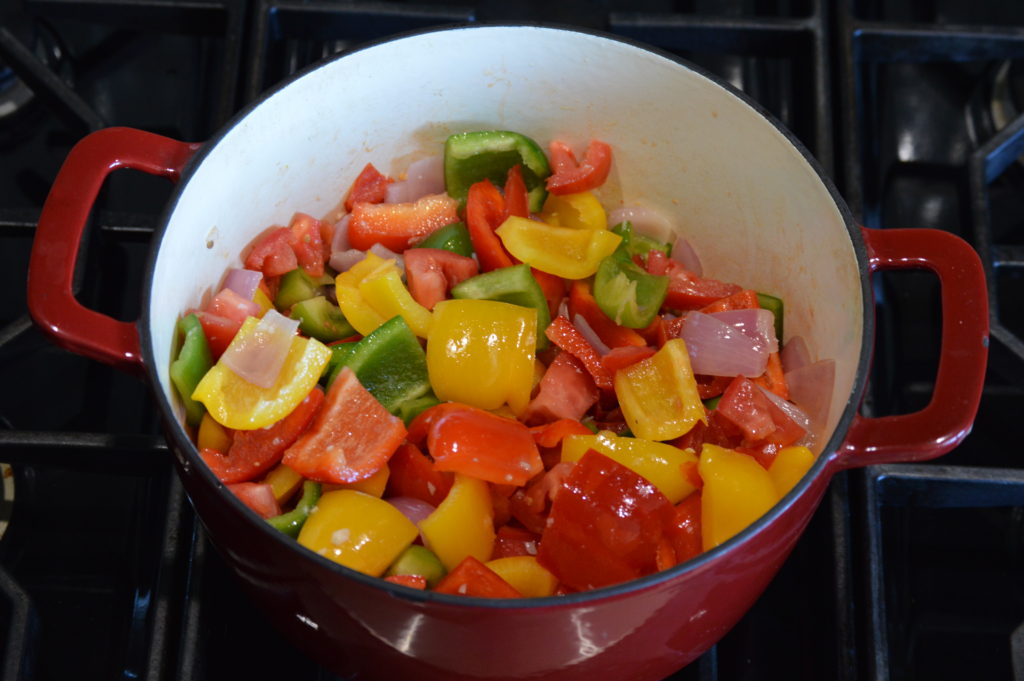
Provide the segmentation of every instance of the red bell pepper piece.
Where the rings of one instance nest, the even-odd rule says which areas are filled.
[[[592,431],[585,426],[578,420],[570,418],[562,418],[556,421],[543,425],[530,428],[531,434],[539,447],[549,448],[558,446],[564,438],[573,435],[591,435]]]
[[[472,185],[469,190],[465,210],[467,227],[471,241],[482,271],[486,272],[491,270],[516,264],[512,257],[506,252],[499,238],[494,231],[505,220],[505,202],[497,188],[488,180],[483,180]]]
[[[602,341],[611,348],[627,346],[646,346],[646,341],[636,330],[618,325],[601,310],[592,294],[589,283],[584,280],[578,280],[573,282],[570,288],[568,307],[570,319],[574,319],[578,314],[582,316]]]
[[[494,550],[492,559],[508,557],[531,555],[535,556],[537,554],[540,535],[526,529],[504,525],[497,530]]]
[[[379,172],[372,163],[368,163],[359,174],[351,187],[344,204],[346,211],[351,212],[355,204],[360,202],[373,203],[380,203],[385,200],[388,186],[393,180]]]
[[[604,183],[610,171],[612,156],[611,146],[599,140],[591,140],[586,150],[583,162],[578,163],[570,147],[561,141],[553,141],[549,147],[549,155],[553,173],[546,180],[546,189],[556,195],[570,194],[595,189]]]
[[[200,454],[214,474],[224,483],[235,483],[249,481],[267,472],[280,462],[285,452],[307,429],[320,410],[324,400],[324,393],[318,388],[314,388],[292,412],[279,421],[268,427],[254,430],[235,430],[231,446],[226,454],[210,449],[203,449]]]
[[[613,390],[613,378],[603,366],[600,355],[586,339],[569,321],[566,317],[559,315],[552,322],[545,331],[546,336],[558,347],[578,359],[591,375],[599,388],[606,390]]]
[[[504,189],[505,217],[514,216],[525,218],[529,218],[529,206],[527,189],[522,176],[521,166],[517,164],[509,169]]]
[[[661,251],[653,250],[648,254],[647,271],[652,274],[669,276],[669,284],[664,306],[681,310],[694,310],[702,308],[722,298],[738,293],[742,290],[739,286],[713,279],[700,277],[687,270],[679,263],[669,260]]]
[[[348,238],[352,248],[367,250],[377,242],[395,252],[402,252],[437,229],[457,221],[457,201],[445,194],[433,194],[424,196],[414,202],[385,204],[376,204],[361,202],[354,205],[348,227]]]
[[[421,575],[393,575],[384,577],[384,580],[396,584],[402,585],[421,590],[425,590],[427,586],[427,581],[425,576]]]
[[[472,556],[467,556],[450,572],[439,582],[434,591],[441,593],[489,598],[521,598],[522,594],[487,566]]]
[[[768,362],[765,373],[761,376],[753,379],[755,383],[774,393],[784,399],[789,399],[788,383],[787,383],[781,362],[780,354],[777,352],[771,352],[769,356]]]
[[[417,498],[436,507],[446,498],[455,477],[452,473],[435,470],[432,462],[421,451],[417,446],[411,443],[406,443],[399,447],[389,460],[389,475],[386,488],[386,496],[391,497],[399,496]]]
[[[719,312],[744,309],[759,309],[760,305],[755,291],[748,289],[743,289],[738,292],[715,301],[705,306],[698,311],[709,314]]]
[[[603,365],[607,372],[614,376],[615,372],[626,367],[648,358],[656,353],[656,349],[645,345],[643,346],[626,346],[613,348],[605,355],[601,359]]]

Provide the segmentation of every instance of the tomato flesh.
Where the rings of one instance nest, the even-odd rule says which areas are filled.
[[[320,221],[306,214],[296,213],[291,224],[291,239],[290,244],[295,254],[299,266],[312,277],[321,277],[324,273],[324,252],[322,240]]]
[[[244,262],[246,269],[261,271],[268,278],[282,275],[298,267],[298,260],[291,245],[292,235],[291,229],[284,227],[279,227],[271,230],[256,242]]]
[[[405,251],[404,260],[408,287],[412,296],[420,305],[432,310],[436,303],[446,299],[452,287],[478,274],[478,266],[475,260],[443,249],[425,248],[415,248]]]
[[[272,486],[266,483],[243,482],[228,485],[228,489],[248,507],[263,518],[270,518],[281,514],[281,508],[274,496]]]
[[[346,211],[351,212],[355,204],[359,202],[374,203],[381,203],[386,199],[388,185],[394,180],[382,174],[371,163],[367,163],[354,182],[344,203]]]

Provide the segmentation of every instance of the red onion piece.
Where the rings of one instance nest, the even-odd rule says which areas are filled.
[[[263,278],[262,272],[245,269],[232,268],[228,270],[225,280],[223,288],[230,289],[246,300],[252,300],[255,292]]]
[[[444,193],[445,188],[443,161],[443,156],[431,156],[412,163],[407,170],[406,179],[388,185],[385,203],[398,203],[413,202],[426,195]]]
[[[797,405],[758,385],[758,389],[793,420],[799,426],[809,433],[811,424],[809,416],[801,409]]]
[[[240,340],[236,338],[222,356],[220,361],[241,378],[259,387],[268,388],[274,385],[284,364],[299,325],[299,321],[290,319],[272,309],[267,311],[256,327],[253,333]]]
[[[404,515],[414,524],[418,527],[420,522],[430,515],[436,508],[425,501],[412,497],[392,497],[385,500]]]
[[[351,214],[346,214],[335,224],[334,229],[331,250],[332,255],[336,253],[342,252],[352,249],[348,239],[348,226],[351,219]]]
[[[676,233],[673,223],[662,213],[646,206],[624,206],[611,211],[608,215],[608,226],[614,226],[624,221],[629,221],[637,233],[647,236],[661,242],[671,242],[675,239]]]
[[[740,330],[753,340],[767,347],[768,352],[778,352],[778,342],[776,338],[774,323],[774,316],[771,311],[762,309],[742,309],[711,313],[711,316]]]
[[[395,260],[398,267],[404,274],[404,258],[399,254],[378,243],[370,247],[369,252],[373,253],[379,257],[386,260],[390,259]]]
[[[766,369],[769,353],[765,344],[757,342],[738,329],[717,319],[712,315],[696,312],[691,312],[686,315],[679,335],[686,343],[693,371],[699,374],[722,376],[734,376],[741,375],[753,378],[761,375]]]
[[[676,238],[672,247],[671,254],[671,259],[681,264],[684,268],[698,276],[703,276],[703,271],[701,262],[691,244],[684,237],[680,236]]]
[[[785,374],[791,400],[807,414],[815,431],[822,431],[826,425],[831,404],[835,379],[835,360],[827,359],[804,365]]]
[[[366,252],[358,249],[348,249],[346,250],[333,252],[329,262],[330,267],[339,273],[347,271],[366,257]]]
[[[802,336],[795,336],[786,342],[780,354],[780,358],[784,372],[788,373],[811,363],[811,357],[809,349],[806,342]]]
[[[600,338],[587,321],[582,315],[576,315],[573,320],[573,324],[575,327],[594,348],[602,356],[608,353],[610,349]]]

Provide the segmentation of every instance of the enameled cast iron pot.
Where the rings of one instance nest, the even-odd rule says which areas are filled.
[[[72,151],[58,176],[40,219],[29,271],[29,307],[38,324],[66,348],[123,368],[144,370],[155,391],[183,483],[211,537],[249,592],[290,640],[339,674],[360,671],[360,678],[473,679],[660,679],[693,660],[718,640],[752,605],[791,550],[836,471],[865,464],[927,459],[948,451],[969,432],[979,400],[987,354],[987,298],[979,259],[967,244],[943,231],[862,229],[804,147],[757,105],[714,78],[666,54],[608,36],[537,26],[480,26],[423,33],[369,46],[318,65],[264,96],[206,144],[187,144],[132,129],[107,129],[86,137]],[[168,376],[176,319],[210,295],[256,234],[271,224],[287,224],[294,211],[327,215],[366,162],[396,173],[417,157],[437,152],[448,134],[473,129],[521,130],[543,144],[558,137],[581,146],[592,137],[610,142],[614,150],[613,174],[600,195],[607,206],[640,202],[667,212],[697,249],[710,275],[784,298],[787,336],[803,335],[816,358],[835,358],[836,378],[827,434],[814,467],[780,503],[736,538],[681,566],[634,582],[559,598],[495,601],[416,592],[341,568],[275,532],[243,507],[208,471],[188,437]],[[119,322],[81,306],[71,294],[72,273],[86,216],[107,173],[126,166],[179,182],[152,244],[141,319],[134,323]],[[899,268],[928,268],[942,280],[942,353],[932,402],[918,413],[868,420],[857,413],[869,366],[873,334],[872,271]]]

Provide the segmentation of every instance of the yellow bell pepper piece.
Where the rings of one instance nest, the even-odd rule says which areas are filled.
[[[200,449],[212,449],[226,454],[230,447],[232,442],[232,438],[225,428],[218,423],[211,417],[209,413],[204,413],[197,434],[197,445]]]
[[[279,504],[282,504],[292,497],[301,486],[304,480],[303,476],[288,466],[283,464],[279,464],[266,475],[263,482],[271,485],[271,487],[274,497]]]
[[[526,598],[553,596],[558,583],[557,577],[540,565],[535,556],[513,556],[488,561],[485,565],[496,573],[515,588]]]
[[[621,237],[606,230],[577,229],[554,226],[512,215],[496,231],[506,249],[515,257],[542,271],[570,279],[582,279],[594,274],[602,260],[613,253],[621,241]]]
[[[368,478],[351,483],[336,484],[326,483],[322,485],[322,491],[324,492],[348,489],[361,492],[382,499],[391,470],[386,463],[378,471]]]
[[[543,222],[550,225],[581,229],[604,230],[608,228],[606,212],[600,202],[592,192],[587,191],[565,195],[550,194],[540,215]]]
[[[202,378],[191,397],[205,405],[209,414],[221,425],[235,430],[253,430],[273,424],[288,414],[306,397],[316,384],[331,355],[331,350],[315,339],[296,336],[291,342],[291,347],[275,383],[268,388],[259,387],[243,379],[219,362]],[[245,342],[246,337],[252,334],[259,321],[255,316],[246,319],[232,343]]]
[[[697,457],[691,449],[683,450],[668,444],[632,437],[618,437],[610,431],[602,431],[595,435],[574,435],[566,437],[562,442],[561,461],[577,462],[589,449],[593,449],[624,465],[650,482],[664,494],[673,505],[679,503],[696,489],[683,473],[682,465],[697,462]]]
[[[697,470],[704,483],[701,499],[702,544],[704,552],[719,545],[744,529],[770,509],[780,498],[768,472],[750,456],[728,449],[704,443]]]
[[[427,548],[435,553],[447,570],[453,570],[468,554],[484,562],[490,558],[495,538],[493,523],[493,507],[489,488],[486,482],[460,474],[456,474],[453,486],[444,500],[432,513],[418,524]]]
[[[454,299],[440,302],[434,307],[432,328],[427,338],[426,356],[430,382],[437,397],[442,401],[456,401],[487,410],[497,409],[507,403],[515,415],[521,414],[528,404],[534,376],[537,326],[535,309],[496,301],[472,299]]]
[[[378,498],[352,490],[340,490],[322,494],[315,508],[303,525],[298,538],[300,544],[337,563],[372,576],[380,576],[387,568],[418,536],[419,529],[394,506]]]
[[[262,317],[268,310],[275,309],[273,303],[270,299],[261,289],[257,288],[253,296],[253,301],[255,302],[260,306],[261,310],[260,316]]]
[[[336,295],[339,307],[347,320],[362,335],[368,335],[391,317],[385,317],[379,312],[365,299],[360,291],[360,284],[374,277],[393,270],[397,273],[397,265],[394,260],[382,258],[373,253],[368,253],[366,257],[347,271],[339,274],[335,280]]]
[[[623,415],[632,432],[639,438],[658,441],[670,440],[684,435],[700,420],[706,422],[706,413],[700,398],[684,340],[677,338],[668,341],[655,355],[617,371],[614,378],[614,386]]]
[[[799,481],[814,463],[816,456],[805,446],[791,446],[780,449],[777,453],[774,460],[768,470],[777,492],[780,498],[789,492]]]
[[[413,333],[422,338],[427,338],[432,322],[432,315],[430,311],[415,300],[402,282],[397,269],[390,269],[364,280],[358,289],[363,298],[385,321],[399,315],[406,321]]]

